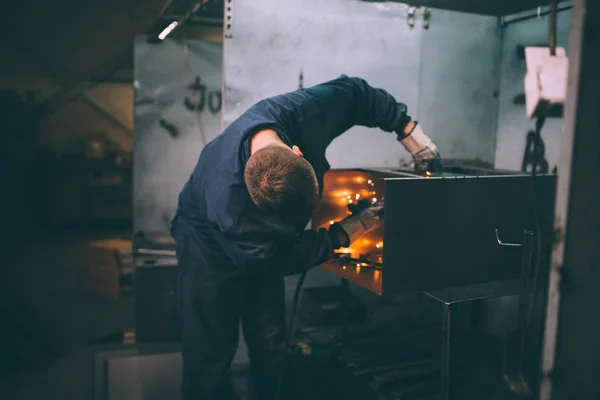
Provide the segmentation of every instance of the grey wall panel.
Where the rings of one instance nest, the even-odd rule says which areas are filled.
[[[445,158],[471,159],[477,158],[492,163],[494,162],[497,111],[498,103],[497,96],[501,41],[501,31],[497,17],[493,17],[433,9],[431,13],[430,29],[423,31],[421,59],[421,84],[419,100],[419,117],[425,130],[429,133]]]
[[[221,120],[222,53],[222,45],[201,40],[189,40],[186,58],[183,44],[169,39],[160,44],[148,44],[143,36],[135,40],[135,123],[134,146],[134,229],[157,232],[168,232],[171,220],[175,211],[178,194],[193,168],[206,140],[212,139],[220,132]],[[187,97],[189,105],[196,106],[197,110],[189,110],[184,103]],[[168,125],[177,130],[175,135],[169,133]],[[201,85],[205,86],[203,107]],[[194,86],[195,78],[200,78],[199,84]]]
[[[303,71],[304,87],[336,77],[342,73],[363,77],[373,85],[387,90],[399,100],[408,104],[410,115],[419,118],[445,156],[451,158],[478,158],[490,162],[494,161],[498,79],[501,37],[497,19],[493,17],[431,9],[431,23],[428,31],[422,27],[422,10],[418,10],[416,23],[412,30],[407,23],[407,6],[403,4],[385,3],[372,4],[353,0],[304,1],[294,0],[283,3],[270,0],[258,3],[247,0],[233,0],[233,19],[231,35],[225,42],[225,90],[224,123],[228,124],[255,102],[265,97],[298,88],[298,75]],[[397,143],[394,137],[373,129],[355,127],[334,141],[327,151],[328,159],[333,168],[394,166],[411,158]]]
[[[356,0],[290,0],[283,2],[275,0],[233,0],[233,20],[230,38],[226,38],[224,45],[224,80],[225,90],[224,123],[229,124],[249,107],[260,99],[298,88],[300,71],[304,72],[304,88],[344,74],[363,77],[373,86],[385,88],[400,101],[407,103],[411,114],[418,115],[418,103],[421,29],[419,24],[410,30],[406,20],[407,5],[395,3],[369,3]],[[355,127],[332,143],[327,152],[328,161],[335,168],[365,166],[379,167],[398,165],[400,158],[409,156],[393,136],[374,129]]]
[[[495,164],[497,168],[516,170],[521,170],[528,131],[535,128],[535,122],[527,118],[524,104],[513,104],[514,97],[524,94],[524,78],[526,71],[526,63],[524,58],[520,58],[517,54],[517,45],[538,46],[545,46],[548,42],[548,17],[544,16],[510,24],[504,28],[503,37],[498,126],[497,133],[496,158]],[[545,145],[545,157],[548,162],[550,171],[557,165],[560,148],[560,138],[562,130],[562,118],[547,119],[541,135]],[[566,48],[568,55],[568,43],[571,14],[571,10],[558,12],[557,27],[557,45]]]

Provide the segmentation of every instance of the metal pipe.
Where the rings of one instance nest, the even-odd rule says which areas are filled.
[[[504,27],[511,24],[528,20],[538,18],[542,16],[545,16],[551,13],[550,7],[545,9],[537,10],[533,10],[526,13],[521,13],[516,15],[512,17],[503,17],[501,20],[501,25]],[[556,13],[568,10],[573,8],[572,4],[565,4],[560,6],[557,5],[556,9]]]
[[[186,21],[195,13],[202,7],[203,7],[213,0],[202,0],[195,3],[192,8],[181,17],[178,22],[178,25],[180,25]]]
[[[172,4],[173,0],[167,0],[161,9],[161,10],[159,13],[157,18],[156,19],[158,20],[164,17],[167,11]]]
[[[194,15],[188,19],[187,24],[190,25],[218,26],[223,26],[223,18],[205,17],[198,16]],[[178,20],[183,17],[179,15],[173,15],[172,18],[174,20]]]
[[[557,9],[557,0],[550,0],[550,6],[549,29],[549,43],[551,57],[556,55],[556,43]]]

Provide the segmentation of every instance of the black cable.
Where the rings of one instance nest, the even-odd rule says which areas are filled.
[[[534,267],[532,279],[532,290],[527,293],[528,297],[533,292],[533,300],[531,306],[528,311],[526,323],[522,338],[523,344],[531,328],[531,321],[536,308],[538,297],[538,288],[541,260],[543,253],[543,236],[541,224],[541,219],[538,205],[537,186],[536,178],[537,174],[539,145],[541,140],[541,131],[546,119],[548,109],[544,109],[539,114],[536,120],[536,126],[534,146],[534,155],[532,169],[532,196],[536,235],[536,251]],[[549,37],[549,46],[551,56],[555,56],[556,42],[557,0],[550,0]]]
[[[275,399],[281,400],[283,383],[285,375],[285,368],[287,361],[289,349],[293,335],[295,324],[297,309],[298,304],[301,290],[306,276],[308,271],[304,271],[300,276],[298,281],[296,287],[292,303],[292,308],[290,318],[289,326],[286,333],[284,353],[283,357],[282,366],[280,374],[277,385],[277,390]]]
[[[532,166],[532,199],[534,215],[534,219],[536,235],[536,252],[532,280],[532,284],[533,300],[531,308],[528,311],[526,323],[523,334],[522,339],[524,341],[528,334],[530,329],[532,316],[536,307],[540,268],[542,255],[543,243],[541,220],[538,204],[537,185],[538,150],[541,139],[541,130],[544,124],[546,117],[544,113],[536,119],[536,126],[534,146],[533,150],[534,154]],[[530,290],[526,295],[530,296]]]

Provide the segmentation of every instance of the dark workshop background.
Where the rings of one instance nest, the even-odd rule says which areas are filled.
[[[3,183],[0,217],[2,229],[0,272],[0,399],[92,399],[94,346],[121,340],[122,331],[133,327],[133,299],[128,290],[132,282],[119,282],[119,262],[114,252],[130,250],[133,231],[133,169],[134,125],[141,127],[151,118],[155,108],[167,119],[172,116],[168,103],[178,102],[183,110],[184,93],[167,93],[169,83],[184,90],[195,80],[186,76],[183,48],[184,33],[190,44],[191,69],[205,71],[204,64],[193,57],[195,52],[209,52],[214,76],[202,75],[220,90],[221,80],[222,2],[202,12],[202,24],[192,20],[165,45],[178,46],[176,54],[160,54],[155,49],[161,45],[147,43],[144,36],[139,40],[147,46],[134,52],[136,34],[154,36],[171,20],[181,17],[193,4],[189,1],[175,1],[165,13],[166,0],[97,2],[64,0],[49,3],[41,1],[21,2],[1,6],[8,20],[0,29],[0,125],[3,141],[0,152]],[[143,93],[138,93],[142,103],[151,95],[153,104],[140,105],[139,120],[134,124],[134,56],[148,67],[140,72]],[[176,116],[182,124],[180,136],[197,127]],[[178,189],[174,188],[160,200],[175,196]],[[213,132],[219,129],[219,124],[207,126]],[[161,154],[154,154],[155,162],[160,165]],[[190,168],[187,162],[179,171]],[[162,91],[149,93],[145,89]]]
[[[4,188],[0,208],[2,227],[0,278],[0,399],[92,399],[94,346],[121,340],[122,331],[133,327],[133,300],[128,291],[131,283],[120,281],[121,259],[115,255],[130,249],[132,236],[137,230],[165,233],[175,208],[176,197],[204,143],[219,133],[224,116],[226,124],[259,97],[298,87],[301,72],[307,87],[334,72],[295,66],[275,78],[258,66],[271,54],[289,52],[291,61],[303,55],[276,39],[287,29],[285,16],[296,11],[293,7],[259,15],[263,29],[256,35],[244,35],[242,20],[223,50],[223,2],[218,2],[159,45],[148,40],[169,20],[185,14],[193,1],[175,1],[165,16],[165,0],[91,1],[60,0],[52,2],[33,0],[2,7],[7,16],[0,30],[0,127],[2,131],[1,166]],[[403,65],[406,83],[393,75],[379,74],[378,86],[393,88],[401,101],[414,100],[420,121],[429,121],[431,136],[454,158],[477,158],[498,168],[526,171],[527,133],[532,127],[524,112],[523,79],[526,67],[518,46],[546,44],[548,17],[517,19],[503,26],[495,17],[465,14],[481,2],[465,0],[462,11],[432,11],[431,29],[422,33],[417,42],[404,42],[395,54],[414,56],[414,63],[388,62],[388,71]],[[394,165],[402,160],[390,148],[388,140],[353,133],[328,152],[333,167]],[[550,171],[557,165],[561,120],[552,120],[544,128],[545,160]],[[558,12],[558,46],[568,45],[570,10]],[[365,28],[365,45],[386,26],[375,20]],[[504,15],[537,6],[535,1],[528,7],[508,1],[498,13]],[[313,286],[330,280],[323,271],[310,277]],[[348,34],[340,23],[330,28],[329,36]],[[438,69],[450,61],[454,67],[448,76]],[[464,43],[460,58],[449,44]],[[363,63],[377,63],[377,49]],[[419,81],[409,78],[410,71],[422,71]],[[465,119],[460,110],[471,110],[475,119]],[[337,57],[336,71],[344,69],[343,57]],[[225,91],[220,84],[223,77],[229,85]],[[358,159],[347,156],[361,149]],[[469,35],[468,26],[479,31]],[[308,36],[302,45],[312,45]]]

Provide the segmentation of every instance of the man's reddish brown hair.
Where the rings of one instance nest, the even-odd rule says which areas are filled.
[[[318,203],[318,185],[313,168],[304,158],[297,155],[287,148],[275,145],[270,145],[256,151],[249,159],[245,167],[244,176],[248,191],[255,205],[262,209],[271,210],[284,213],[311,213]]]

